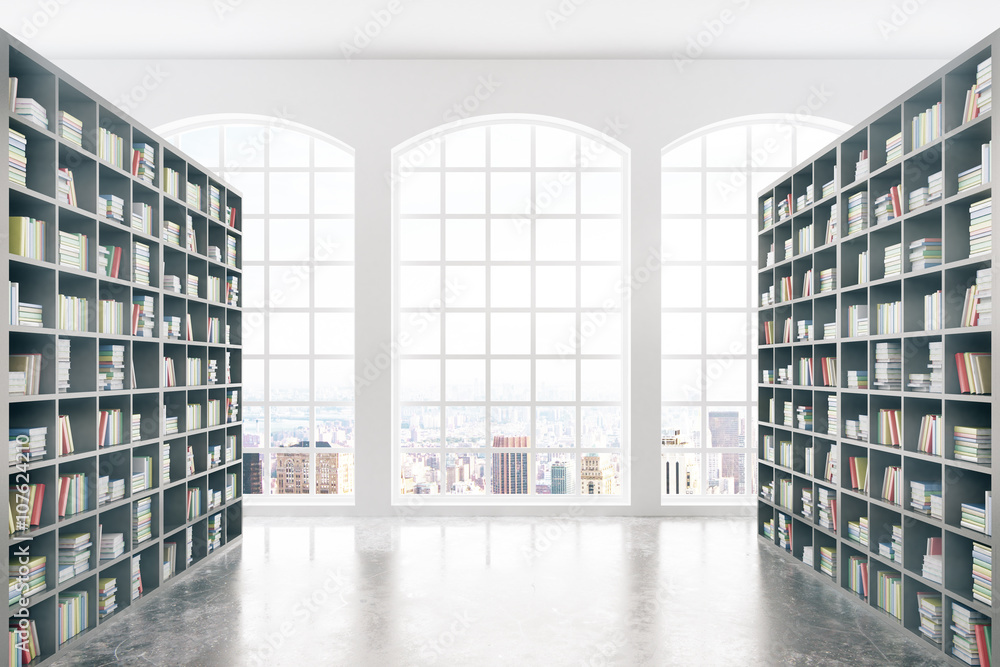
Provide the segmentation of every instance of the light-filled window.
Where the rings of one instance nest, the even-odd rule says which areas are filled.
[[[323,133],[281,118],[226,115],[193,118],[160,129],[169,141],[243,192],[244,304],[242,335],[243,349],[244,493],[280,497],[345,497],[352,503],[354,490],[354,151]]]
[[[629,498],[627,402],[628,350],[628,151],[610,136],[556,119],[520,116],[495,116],[445,126],[411,140],[393,151],[394,393],[396,499],[416,493],[448,502],[602,502],[625,503]]]
[[[753,453],[757,378],[755,316],[757,288],[756,193],[840,135],[848,126],[814,117],[756,116],[740,118],[704,128],[667,146],[662,153],[662,245],[661,492],[665,503],[680,496],[735,496],[755,493]]]

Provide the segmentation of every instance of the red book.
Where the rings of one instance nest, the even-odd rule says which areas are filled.
[[[955,355],[960,391],[960,393],[970,393],[969,385],[964,354],[962,353],[956,353]]]
[[[899,217],[903,215],[900,195],[899,186],[893,186],[890,191],[894,214],[894,217]]]
[[[44,484],[40,483],[36,485],[35,496],[35,500],[32,506],[31,511],[30,525],[35,526],[40,525],[41,512],[43,503],[45,486]]]
[[[889,422],[891,438],[891,443],[897,446],[901,444],[899,431],[898,428],[898,423],[895,411],[891,411],[889,414]]]
[[[985,632],[985,626],[981,624],[973,625],[974,629],[979,658],[979,665],[982,667],[990,667],[989,652]]]
[[[98,448],[104,447],[107,436],[108,411],[101,411],[100,415],[98,445]]]
[[[133,176],[137,176],[138,169],[140,158],[140,152],[137,150],[133,150],[132,161],[132,167],[131,172]]]
[[[59,505],[58,510],[58,516],[59,516],[64,518],[68,499],[68,494],[70,483],[69,477],[61,477],[60,480]]]
[[[855,457],[849,457],[849,465],[852,483],[852,487],[857,490],[859,488],[857,471]]]
[[[120,263],[122,251],[122,248],[116,246],[114,249],[111,273],[110,277],[118,278],[119,274]]]
[[[133,304],[132,317],[131,334],[136,336],[139,315],[140,309],[140,305]]]

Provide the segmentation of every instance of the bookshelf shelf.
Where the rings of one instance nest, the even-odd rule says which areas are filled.
[[[10,246],[5,267],[10,283],[6,340],[11,378],[5,413],[12,444],[8,468],[8,558],[14,578],[22,558],[44,564],[44,580],[26,579],[32,591],[9,606],[8,619],[29,618],[37,652],[29,664],[46,664],[86,635],[226,546],[242,539],[242,423],[239,418],[241,317],[238,285],[242,275],[241,194],[8,34],[2,33],[0,57],[8,69],[12,93],[7,118],[11,158],[6,177]],[[75,605],[87,608],[86,622],[76,635],[59,635],[59,614]],[[173,359],[178,386],[167,386],[163,359]],[[187,512],[187,489],[201,492],[199,510]],[[218,280],[219,294],[214,300],[205,292],[210,276]],[[169,337],[164,317],[176,316],[177,338]],[[110,609],[106,596],[109,577],[117,587]],[[186,198],[189,182],[201,189],[197,200]],[[168,194],[167,166],[179,190]],[[176,276],[180,285],[168,285],[167,276]],[[209,245],[220,249],[216,257],[209,256]],[[190,367],[192,385],[184,385]]]
[[[758,357],[763,376],[757,382],[758,535],[882,618],[940,651],[951,664],[970,664],[951,649],[965,640],[953,628],[952,613],[982,614],[977,624],[1000,619],[991,604],[993,583],[973,585],[974,554],[992,554],[992,491],[998,470],[990,455],[991,428],[1000,410],[991,395],[992,351],[997,334],[991,325],[992,267],[997,255],[992,244],[992,137],[999,129],[988,103],[992,52],[1000,48],[1000,31],[972,48],[765,189],[759,196]],[[927,637],[925,602],[938,597],[940,642]]]

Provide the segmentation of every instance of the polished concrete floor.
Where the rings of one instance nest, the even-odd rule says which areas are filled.
[[[115,665],[253,666],[257,665],[348,666],[473,665],[598,667],[604,665],[762,666],[787,665],[934,665],[946,663],[919,643],[900,634],[780,555],[758,544],[752,519],[528,519],[295,519],[246,519],[244,541],[82,640],[53,665],[97,667]]]

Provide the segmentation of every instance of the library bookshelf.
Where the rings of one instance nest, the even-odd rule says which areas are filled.
[[[758,536],[955,664],[971,664],[997,615],[992,605],[992,486],[998,470],[990,455],[990,429],[998,409],[990,394],[991,352],[998,333],[991,323],[991,270],[997,254],[991,243],[991,139],[999,127],[990,106],[991,57],[1000,47],[1000,31],[983,40],[761,192],[759,196],[759,397],[757,441]]]
[[[5,345],[10,380],[4,417],[10,432],[7,550],[10,573],[9,624],[11,628],[10,664],[44,664],[70,645],[242,537],[241,306],[239,292],[242,258],[240,193],[5,32],[0,57],[10,77],[10,106],[7,116],[10,158],[6,173],[9,256],[2,266],[10,285]]]

